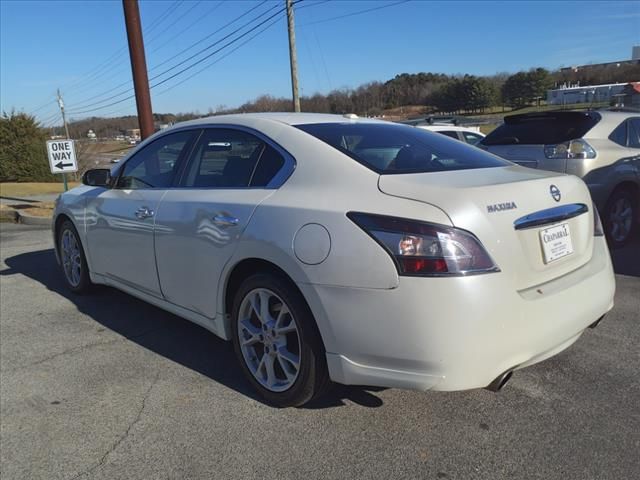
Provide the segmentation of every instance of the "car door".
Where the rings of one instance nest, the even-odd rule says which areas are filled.
[[[155,215],[160,200],[174,182],[181,160],[185,157],[194,137],[199,131],[189,130],[167,134],[153,141],[131,156],[121,168],[110,189],[106,189],[88,201],[86,215],[86,231],[92,268],[94,272],[152,295],[161,296],[155,261],[153,232]]]
[[[171,189],[163,198],[156,217],[155,241],[156,259],[162,292],[166,300],[210,318],[215,318],[217,286],[223,268],[235,251],[238,242],[257,205],[271,195],[287,168],[293,161],[283,150],[263,137],[241,130],[229,128],[210,128],[205,130],[194,148],[178,189]]]

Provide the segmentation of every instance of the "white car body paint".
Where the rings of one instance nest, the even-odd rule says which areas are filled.
[[[80,186],[60,196],[53,220],[67,215],[77,227],[88,261],[92,281],[113,286],[199,324],[223,338],[231,338],[225,299],[227,281],[235,266],[247,259],[263,259],[282,269],[300,289],[315,318],[325,347],[331,380],[342,383],[419,389],[454,390],[484,387],[505,371],[530,365],[566,349],[590,325],[612,308],[615,285],[605,237],[593,237],[594,219],[589,194],[583,182],[576,177],[510,166],[448,172],[380,176],[327,144],[291,125],[310,123],[374,122],[331,115],[297,114],[250,114],[207,118],[176,125],[146,140],[115,168],[122,168],[130,157],[154,140],[177,130],[235,126],[255,130],[283,148],[297,162],[288,179],[278,189],[206,189],[122,190]],[[390,254],[345,215],[350,211],[368,212],[457,227],[475,234],[501,271],[469,276],[439,277],[409,277],[400,275]],[[552,182],[562,191],[562,203],[587,203],[589,212],[568,220],[575,253],[545,266],[536,229],[514,230],[514,219],[558,205],[547,191]],[[219,212],[235,216],[239,225],[225,229],[210,223]],[[518,208],[487,214],[487,205],[513,201]],[[133,214],[142,205],[154,210],[153,218],[138,221]]]

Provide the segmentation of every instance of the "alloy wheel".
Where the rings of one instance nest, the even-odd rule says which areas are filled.
[[[633,208],[630,200],[624,196],[616,199],[615,203],[612,206],[610,211],[608,220],[611,226],[611,238],[617,242],[624,242],[629,235],[632,227],[633,217]]]
[[[265,288],[257,288],[246,294],[241,303],[237,320],[237,328],[239,344],[244,361],[254,378],[265,388],[273,392],[283,392],[292,387],[298,377],[300,369],[300,333],[295,319],[286,303],[274,292]]]
[[[76,236],[72,230],[65,229],[61,237],[61,249],[63,268],[66,278],[72,287],[78,287],[81,281],[82,265],[81,250]]]

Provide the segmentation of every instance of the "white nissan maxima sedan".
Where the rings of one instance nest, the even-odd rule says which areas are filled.
[[[148,138],[112,170],[89,170],[83,177],[83,185],[59,196],[52,225],[57,255],[70,290],[83,294],[93,284],[108,284],[205,327],[232,344],[246,377],[267,401],[278,406],[299,406],[322,394],[333,383],[446,391],[479,388],[499,389],[514,371],[564,351],[612,308],[615,283],[603,230],[585,184],[575,176],[524,168],[445,136],[402,125],[347,116],[285,113],[220,116],[182,123]]]

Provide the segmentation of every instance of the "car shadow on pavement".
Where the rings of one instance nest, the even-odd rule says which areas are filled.
[[[75,304],[78,310],[105,327],[145,348],[199,373],[261,403],[265,403],[245,379],[235,357],[231,343],[224,341],[202,327],[112,288],[97,286],[89,295],[75,295],[67,289],[51,248],[22,254],[7,258],[5,262],[9,268],[1,271],[0,276],[22,274],[40,283],[50,290],[68,299]],[[317,401],[308,404],[304,408],[319,409],[345,405],[345,400],[367,407],[375,408],[383,404],[382,400],[372,393],[382,389],[363,387],[356,387],[336,385],[330,393]]]

